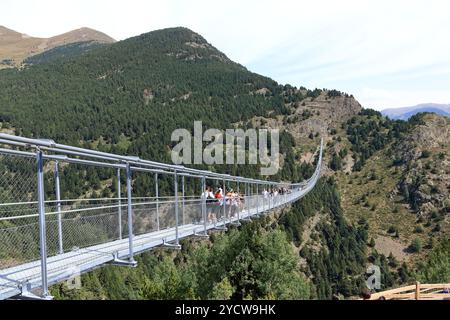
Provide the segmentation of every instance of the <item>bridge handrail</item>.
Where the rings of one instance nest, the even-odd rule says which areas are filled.
[[[177,165],[172,165],[151,161],[141,159],[135,156],[125,156],[76,147],[55,143],[53,140],[25,138],[2,133],[0,133],[0,144],[6,144],[24,147],[33,147],[58,154],[63,154],[66,156],[57,156],[47,155],[43,156],[53,160],[74,161],[79,161],[79,159],[70,158],[66,155],[71,155],[90,158],[95,158],[101,160],[113,162],[123,165],[119,168],[125,168],[124,163],[138,165],[137,170],[146,168],[164,170],[170,171],[160,171],[165,174],[172,174],[177,173],[178,175],[187,174],[192,174],[196,177],[201,177],[220,178],[226,181],[235,181],[264,184],[281,185],[286,183],[247,178],[236,176],[231,176],[227,174],[222,174],[204,170],[195,169]],[[30,156],[34,156],[35,154],[27,152],[3,149],[3,151]],[[323,149],[323,138],[320,146],[322,152]],[[97,165],[109,165],[102,162]],[[82,160],[83,163],[88,160]],[[320,157],[323,155],[321,151]],[[91,162],[93,165],[95,162]]]

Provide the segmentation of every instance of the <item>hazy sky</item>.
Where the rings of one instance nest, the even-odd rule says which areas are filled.
[[[450,103],[450,0],[374,0],[370,1],[360,0],[258,1],[240,0],[191,0],[187,1],[175,0],[156,1],[142,0],[115,1],[109,0],[2,0],[0,15],[0,25],[34,36],[48,37],[84,26],[100,30],[119,40],[150,31],[168,27],[185,26],[201,34],[211,43],[235,61],[244,65],[253,71],[271,77],[279,82],[311,88],[332,88],[351,93],[365,106],[378,109],[407,106],[428,102]]]

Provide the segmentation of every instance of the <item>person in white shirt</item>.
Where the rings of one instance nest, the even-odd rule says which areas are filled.
[[[269,199],[269,193],[265,188],[262,193],[263,197],[263,204],[265,207],[268,203]]]
[[[203,198],[206,202],[206,212],[209,224],[210,223],[212,223],[215,218],[214,209],[214,208],[216,201],[214,194],[211,187],[207,187],[205,191],[202,194],[202,200]]]

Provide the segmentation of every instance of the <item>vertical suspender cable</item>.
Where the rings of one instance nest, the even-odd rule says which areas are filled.
[[[63,248],[62,227],[61,205],[60,184],[59,166],[59,162],[57,160],[55,163],[55,189],[56,193],[57,209],[57,217],[58,239],[58,251],[59,255],[64,253]]]
[[[47,258],[46,235],[46,228],[44,198],[45,198],[44,191],[44,183],[43,160],[43,155],[42,151],[38,149],[37,154],[37,182],[38,200],[39,222],[39,229],[40,249],[41,271],[42,294],[45,297],[49,295],[48,287],[47,268]]]

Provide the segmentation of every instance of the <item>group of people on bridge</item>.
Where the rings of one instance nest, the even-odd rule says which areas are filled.
[[[238,214],[244,210],[246,198],[243,194],[238,192],[233,189],[227,190],[220,186],[214,191],[213,187],[207,186],[201,197],[206,200],[206,209],[208,221],[210,223],[217,222],[217,217],[223,214],[227,215],[229,217],[234,218],[238,217]],[[263,202],[260,205],[268,205],[270,200],[272,200],[284,195],[291,193],[291,189],[283,188],[264,189],[261,194]],[[224,190],[226,190],[226,194],[224,194]]]
[[[263,194],[264,199],[276,197],[279,195],[285,195],[290,193],[291,191],[291,190],[284,187],[276,189],[270,189],[268,190],[264,189]]]

